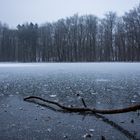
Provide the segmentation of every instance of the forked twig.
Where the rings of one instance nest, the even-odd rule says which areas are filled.
[[[111,114],[124,113],[134,111],[136,111],[140,109],[140,104],[136,105],[132,105],[128,107],[117,109],[104,109],[104,110],[93,108],[88,108],[85,103],[84,99],[82,97],[82,102],[84,106],[84,108],[82,107],[73,107],[65,106],[57,102],[48,100],[46,99],[40,98],[42,97],[32,96],[28,96],[30,97],[26,97],[25,96],[24,101],[30,101],[30,99],[38,99],[45,102],[55,105],[66,111],[73,112],[89,112],[93,113],[106,114]]]

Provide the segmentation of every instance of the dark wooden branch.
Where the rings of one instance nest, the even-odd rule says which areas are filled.
[[[85,107],[84,108],[80,107],[82,108],[78,107],[71,107],[65,106],[57,102],[44,99],[40,97],[34,96],[28,96],[30,97],[26,97],[25,96],[24,101],[30,101],[32,99],[38,99],[45,102],[55,105],[66,111],[73,112],[89,112],[103,114],[112,114],[123,113],[139,110],[140,108],[140,104],[136,105],[133,105],[125,108],[117,109],[110,109],[106,110],[108,109],[103,110],[92,108],[87,108],[85,103]]]
[[[87,106],[83,98],[81,98],[81,100],[85,108],[87,108]]]

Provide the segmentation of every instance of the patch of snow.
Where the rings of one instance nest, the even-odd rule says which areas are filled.
[[[58,95],[48,95],[53,98],[57,96]]]
[[[136,101],[135,100],[131,100],[131,103],[136,103]]]
[[[53,130],[49,128],[48,127],[47,131],[50,132]]]
[[[96,79],[97,82],[108,82],[110,80],[106,79]]]
[[[95,92],[90,93],[93,95],[97,95],[99,93]]]
[[[96,130],[92,129],[89,129],[90,132],[94,132]]]

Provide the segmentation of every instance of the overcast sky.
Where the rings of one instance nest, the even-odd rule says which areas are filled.
[[[11,27],[15,27],[18,25],[16,24],[21,24],[27,22],[31,22],[30,21],[34,23],[36,22],[40,24],[45,22],[50,21],[50,22],[55,21],[61,18],[65,18],[66,17],[71,16],[76,13],[80,15],[89,14],[93,14],[99,17],[103,17],[104,14],[108,11],[113,11],[117,12],[118,15],[123,15],[124,12],[129,10],[136,6],[140,3],[140,0],[0,0],[0,21],[3,23],[8,23]]]

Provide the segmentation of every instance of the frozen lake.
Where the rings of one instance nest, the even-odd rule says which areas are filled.
[[[100,109],[112,109],[124,107],[134,104],[140,104],[140,63],[32,63],[0,63],[0,102],[1,106],[0,113],[0,139],[3,140],[23,139],[30,140],[46,140],[65,139],[74,140],[85,139],[85,134],[90,134],[91,139],[99,140],[104,136],[107,140],[128,139],[140,139],[140,117],[139,112],[133,112],[121,114],[100,116],[92,115],[86,115],[74,113],[67,113],[59,112],[30,103],[23,101],[23,98],[30,95],[35,95],[52,100],[56,100],[67,105],[73,105],[81,107],[82,105],[79,96],[83,97],[86,103],[90,107],[94,107]]]

